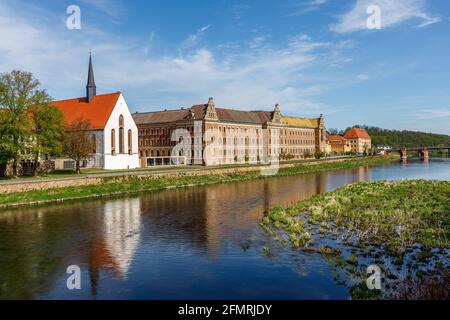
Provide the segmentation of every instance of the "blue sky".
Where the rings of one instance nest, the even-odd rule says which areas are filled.
[[[34,1],[0,0],[0,72],[22,69],[33,72],[55,99],[83,96],[86,82],[88,51],[92,49],[98,94],[122,90],[132,111],[148,111],[184,107],[205,102],[213,95],[218,106],[247,110],[270,110],[279,102],[284,114],[312,117],[324,113],[328,128],[343,128],[356,124],[364,124],[393,129],[407,129],[450,134],[450,2],[446,0],[297,0],[276,1],[186,0],[172,1],[70,0]],[[381,30],[369,30],[366,26],[367,6],[377,4],[381,11]],[[81,30],[69,30],[66,26],[68,5],[78,5],[81,10]]]

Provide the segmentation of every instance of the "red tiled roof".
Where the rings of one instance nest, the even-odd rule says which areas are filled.
[[[51,102],[52,105],[60,109],[64,113],[64,117],[67,124],[70,124],[79,119],[89,120],[93,130],[104,129],[121,93],[117,91],[116,93],[97,95],[93,97],[92,101],[89,104],[86,97]]]
[[[345,138],[340,135],[328,135],[327,138],[327,140],[330,144],[335,145],[345,145],[347,142]]]
[[[340,141],[345,140],[344,137],[343,137],[339,135],[328,135],[327,138],[330,141]]]
[[[141,124],[160,123],[168,123],[178,121],[183,119],[188,116],[190,110],[186,109],[182,109],[180,110],[159,111],[155,112],[135,113],[132,116],[134,120],[137,125]]]
[[[352,128],[345,133],[344,138],[347,139],[359,139],[357,138],[364,139],[370,139],[370,137],[366,130],[365,129],[357,128]]]
[[[233,122],[248,123],[261,124],[271,120],[272,112],[264,111],[244,111],[227,108],[220,108],[216,107],[216,112],[220,122]],[[206,111],[208,104],[199,104],[191,107],[195,115],[196,119],[202,119],[205,117]]]
[[[140,113],[135,113],[132,115],[137,125],[138,124],[163,123],[179,121],[188,117],[191,110],[193,112],[196,120],[204,119],[206,114],[207,104],[197,104],[199,105],[194,105],[189,109],[163,111]],[[244,111],[222,108],[216,108],[216,112],[220,122],[236,122],[243,123],[262,124],[271,120],[273,112],[263,111]]]
[[[195,105],[191,107],[191,108],[194,113],[195,117],[197,120],[202,119],[204,118],[206,114],[207,104],[198,104],[200,105]]]
[[[218,117],[221,122],[236,122],[241,123],[262,124],[271,120],[270,112],[262,111],[244,111],[231,109],[221,108],[216,108],[216,110]]]

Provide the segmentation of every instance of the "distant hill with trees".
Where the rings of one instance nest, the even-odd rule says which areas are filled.
[[[402,130],[390,130],[362,125],[360,126],[354,126],[366,129],[371,137],[373,145],[390,145],[394,148],[403,147],[430,146],[439,146],[441,145],[450,146],[450,136],[448,135]],[[337,129],[330,129],[330,132],[344,134],[349,128],[344,131],[337,132]]]

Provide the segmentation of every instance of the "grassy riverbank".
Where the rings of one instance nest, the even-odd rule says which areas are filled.
[[[195,174],[187,173],[180,173],[176,176],[135,176],[102,178],[102,184],[87,186],[68,187],[45,190],[38,190],[18,193],[4,194],[0,195],[0,208],[4,207],[32,204],[40,204],[50,202],[79,199],[101,197],[123,194],[157,190],[180,187],[222,183],[255,179],[269,177],[261,174],[261,170],[249,171],[223,174],[199,173]],[[366,165],[376,165],[391,162],[393,158],[375,157],[367,158],[355,159],[337,162],[328,162],[313,164],[301,164],[290,167],[279,169],[278,173],[272,176],[282,176],[351,168]]]
[[[441,272],[449,268],[450,256],[450,181],[439,181],[414,180],[410,181],[386,182],[382,181],[358,183],[342,187],[332,192],[318,195],[289,207],[274,207],[263,220],[261,224],[264,229],[281,243],[303,251],[320,253],[325,255],[337,274],[345,274],[346,280],[337,279],[346,282],[351,288],[353,298],[400,297],[426,298],[431,296],[411,296],[410,288],[398,286],[407,282],[414,286],[421,283],[428,283],[430,288],[439,286],[443,278],[448,279],[449,274]],[[365,284],[366,267],[374,263],[383,270],[386,290],[382,292],[369,292]],[[449,285],[439,291],[440,295],[433,298],[444,298],[450,295]],[[424,294],[433,295],[427,288]]]

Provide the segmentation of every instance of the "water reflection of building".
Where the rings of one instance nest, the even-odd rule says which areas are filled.
[[[98,236],[91,240],[88,261],[92,295],[96,297],[100,274],[100,270],[110,271],[122,278],[126,278],[136,250],[140,240],[141,221],[140,198],[125,198],[104,203],[103,208],[102,222],[97,230]]]
[[[276,178],[271,178],[245,182],[236,183],[229,185],[225,184],[206,189],[206,197],[205,208],[207,217],[206,222],[206,228],[208,235],[208,248],[210,254],[214,254],[219,250],[220,242],[227,241],[240,241],[239,245],[246,246],[252,242],[252,238],[254,231],[258,229],[259,224],[266,213],[273,207],[278,205],[287,206],[292,205],[301,200],[306,199],[318,193],[326,191],[327,183],[327,174],[306,174],[295,176]]]
[[[118,270],[122,275],[126,275],[130,266],[134,254],[138,245],[140,238],[140,227],[141,223],[140,208],[140,203],[139,198],[134,198],[130,199],[123,199],[105,204],[104,224],[105,230],[105,241],[108,248],[117,264]]]
[[[141,197],[141,210],[144,223],[145,233],[157,241],[161,240],[161,250],[171,250],[176,247],[181,248],[188,245],[208,254],[209,257],[214,257],[221,248],[226,248],[228,244],[238,241],[238,245],[245,246],[252,241],[252,237],[265,213],[274,206],[279,205],[285,206],[294,204],[300,200],[308,198],[327,189],[327,174],[306,174],[295,176],[276,178],[272,178],[243,182],[231,183],[201,187],[162,191],[151,195]]]

